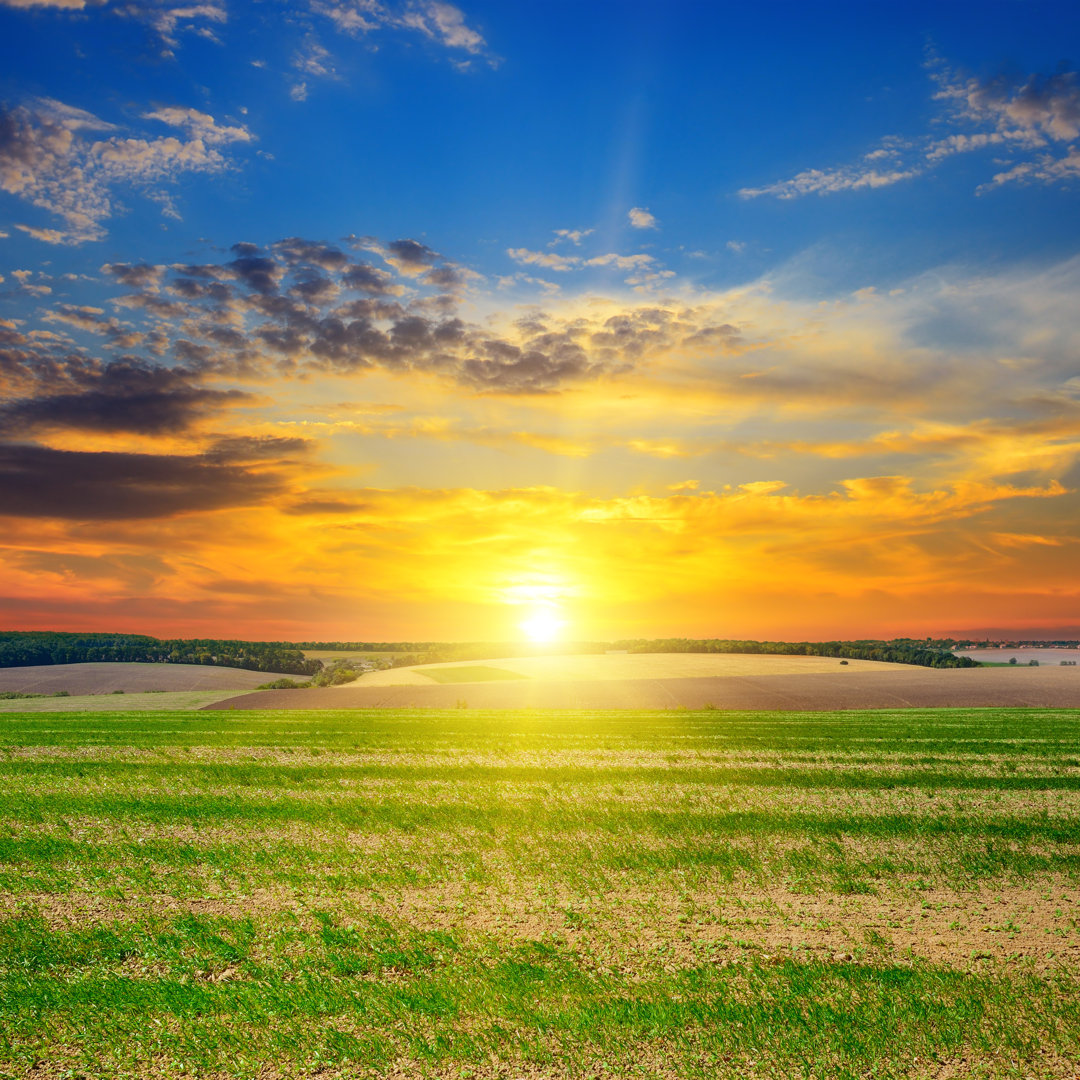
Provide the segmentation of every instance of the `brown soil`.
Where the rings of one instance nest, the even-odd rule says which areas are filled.
[[[280,677],[274,674],[233,668],[196,665],[103,662],[95,663],[48,665],[0,669],[0,691],[49,694],[64,690],[73,695],[88,694],[108,694],[118,690],[133,693],[150,691],[249,690]],[[295,676],[295,681],[305,681],[303,676]]]

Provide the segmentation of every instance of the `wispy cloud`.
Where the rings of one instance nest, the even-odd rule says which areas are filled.
[[[1080,149],[1073,143],[1080,135],[1080,85],[1072,71],[1049,76],[1031,75],[1020,82],[1003,78],[981,79],[961,74],[935,59],[927,65],[936,90],[933,95],[942,110],[937,122],[957,129],[944,136],[930,133],[903,137],[887,136],[856,163],[826,168],[807,168],[791,178],[738,191],[743,198],[769,196],[784,199],[887,187],[922,176],[957,154],[994,153],[988,180],[976,189],[980,194],[1010,182],[1060,184],[1074,180],[1080,172]]]
[[[465,13],[459,8],[442,0],[414,0],[405,4],[381,3],[376,0],[311,0],[311,11],[328,19],[338,31],[354,37],[368,35],[378,31],[407,31],[418,34],[456,55],[455,64],[459,69],[468,69],[474,60],[483,59],[493,65],[498,62],[481,33],[469,25]]]
[[[93,10],[143,22],[156,34],[161,43],[164,56],[171,56],[178,46],[180,33],[191,33],[214,41],[218,40],[214,29],[225,24],[228,18],[225,6],[218,2],[171,3],[166,0],[0,0],[0,6],[17,9],[77,13]]]

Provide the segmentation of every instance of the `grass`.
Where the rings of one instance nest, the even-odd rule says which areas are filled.
[[[117,712],[8,713],[0,721],[0,1076],[740,1076],[1074,1076],[1080,1056],[1080,713],[1048,710],[924,710],[835,714],[444,712],[409,711],[248,713],[130,712]]]
[[[506,669],[482,666],[458,666],[456,667],[432,668],[418,669],[418,673],[423,675],[440,684],[453,683],[466,683],[501,680],[521,680],[529,677]]]

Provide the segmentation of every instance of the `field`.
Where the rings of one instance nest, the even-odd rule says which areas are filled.
[[[231,710],[300,709],[436,708],[523,709],[648,709],[823,710],[910,707],[977,707],[1008,706],[1080,708],[1080,667],[935,669],[905,665],[806,657],[680,655],[676,654],[530,658],[488,661],[483,667],[465,663],[411,667],[363,675],[358,681],[338,687],[254,692],[211,703],[207,708]],[[496,678],[491,674],[499,670],[515,678]]]
[[[250,690],[277,677],[272,673],[203,665],[101,662],[0,668],[0,690],[51,694],[62,691],[75,695],[154,692],[235,691]],[[295,676],[296,681],[305,681],[305,676]]]
[[[49,695],[38,698],[0,699],[0,714],[20,712],[109,712],[187,710],[201,709],[237,696],[237,690],[160,692],[159,691],[125,692],[122,696],[111,693],[79,694],[59,698]]]
[[[1048,710],[906,710],[870,713],[485,713],[474,711],[12,714],[0,722],[0,1076],[471,1077],[1074,1077],[1080,1059],[1080,713]]]
[[[454,677],[460,672],[501,670],[520,677],[539,680],[602,681],[651,680],[685,678],[791,675],[813,675],[842,670],[837,658],[752,654],[690,654],[668,653],[640,654],[618,653],[598,655],[551,655],[516,657],[485,661],[485,668],[478,669],[473,660],[421,665],[369,673],[363,677],[363,684],[372,686],[423,685],[430,681],[486,681],[489,675],[476,679]],[[850,659],[845,666],[852,671],[905,671],[909,665]]]
[[[955,655],[967,657],[981,663],[1007,663],[1014,658],[1018,664],[1026,664],[1035,659],[1040,664],[1060,665],[1064,661],[1080,661],[1080,650],[1073,648],[1042,648],[1028,647],[1012,649],[983,649],[955,650]]]

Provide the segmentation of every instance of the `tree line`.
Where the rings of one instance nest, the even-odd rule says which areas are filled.
[[[883,661],[938,668],[979,666],[973,659],[952,655],[953,642],[947,639],[911,639],[796,642],[725,639],[628,639],[609,643],[587,642],[524,646],[520,643],[348,642],[255,642],[230,639],[159,639],[145,635],[40,631],[0,631],[0,667],[96,662],[182,663],[232,667],[291,675],[317,675],[325,668],[321,660],[304,658],[304,649],[398,652],[392,661],[394,667],[431,663],[547,653],[600,653],[613,650],[637,653],[710,653],[800,655]]]
[[[12,667],[97,662],[125,662],[199,664],[296,675],[313,675],[322,670],[321,661],[305,658],[300,648],[289,642],[256,642],[228,639],[159,639],[145,635],[40,631],[0,631],[0,667]]]

